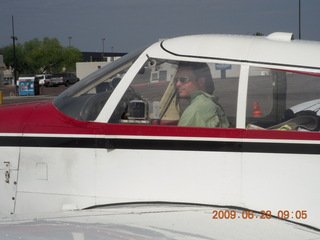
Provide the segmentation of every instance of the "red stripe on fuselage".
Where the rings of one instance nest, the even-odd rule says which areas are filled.
[[[61,136],[68,134],[108,135],[120,135],[164,137],[185,137],[224,138],[243,139],[267,139],[300,140],[320,140],[320,133],[315,132],[282,131],[260,130],[250,130],[230,128],[228,129],[214,128],[178,127],[174,126],[142,125],[108,124],[103,123],[87,122],[76,120],[65,115],[55,108],[51,101],[49,102],[41,102],[24,104],[8,105],[0,107],[0,133],[20,133],[43,134],[61,134]]]

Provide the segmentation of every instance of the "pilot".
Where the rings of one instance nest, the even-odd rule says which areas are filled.
[[[212,95],[214,90],[214,85],[210,70],[206,63],[190,62],[180,62],[178,68],[175,78],[175,82],[177,89],[179,98],[186,98],[191,101],[190,105],[184,110],[177,126],[210,127],[217,127],[226,128],[230,126],[225,113],[222,108],[218,103],[216,98]]]

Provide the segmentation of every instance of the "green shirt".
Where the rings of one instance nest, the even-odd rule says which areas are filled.
[[[191,102],[190,104],[183,113],[179,121],[178,126],[208,127],[212,128],[217,127],[225,128],[229,127],[229,123],[225,114],[221,107],[216,103],[215,97],[211,95],[201,91],[191,92]]]

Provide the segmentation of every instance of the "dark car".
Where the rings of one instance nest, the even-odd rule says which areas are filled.
[[[61,85],[70,86],[68,85],[73,84],[79,81],[79,78],[76,77],[75,74],[71,73],[57,73],[52,75],[51,80],[49,84],[51,86],[56,86]]]

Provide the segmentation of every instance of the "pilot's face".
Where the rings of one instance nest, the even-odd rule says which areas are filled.
[[[185,98],[189,98],[191,93],[195,91],[199,91],[200,88],[199,83],[196,78],[191,69],[187,67],[182,67],[178,69],[178,70],[175,77],[176,85],[178,91],[179,97]]]

